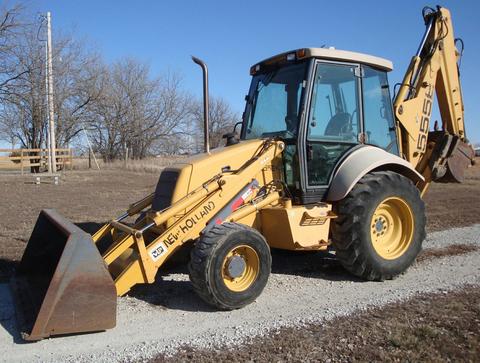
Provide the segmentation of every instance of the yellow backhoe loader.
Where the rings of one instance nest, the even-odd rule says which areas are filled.
[[[345,268],[360,278],[378,281],[391,279],[405,271],[417,257],[425,237],[425,214],[422,196],[431,182],[462,182],[466,168],[473,162],[474,153],[466,138],[458,63],[459,57],[450,14],[446,8],[424,8],[425,33],[392,102],[387,77],[393,63],[377,57],[346,51],[321,48],[304,48],[277,55],[251,66],[252,79],[239,136],[235,131],[226,135],[226,146],[210,150],[208,130],[208,75],[205,63],[194,57],[203,70],[204,90],[205,152],[162,171],[155,191],[130,207],[124,214],[106,224],[91,236],[52,210],[41,212],[12,282],[23,337],[30,341],[56,335],[105,330],[115,326],[117,296],[126,295],[134,285],[154,282],[157,272],[175,252],[193,243],[189,265],[190,280],[196,292],[208,303],[220,309],[237,309],[253,302],[265,288],[271,269],[271,248],[290,250],[332,250]],[[438,100],[442,123],[430,125],[434,92]]]

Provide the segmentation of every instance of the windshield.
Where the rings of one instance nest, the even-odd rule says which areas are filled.
[[[308,64],[307,62],[300,63],[283,66],[261,74],[255,75],[252,80],[249,94],[247,98],[247,105],[244,122],[246,122],[244,129],[244,139],[251,139],[278,136],[286,139],[296,137],[298,129],[300,108],[303,86]]]

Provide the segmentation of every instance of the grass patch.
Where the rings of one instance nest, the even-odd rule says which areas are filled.
[[[127,170],[140,173],[152,173],[159,174],[164,168],[174,164],[184,162],[188,158],[185,156],[164,156],[162,157],[152,157],[136,160],[128,160],[126,164],[124,160],[117,160],[105,162],[101,159],[97,159],[101,171],[102,170]],[[84,158],[74,158],[73,168],[76,170],[88,170],[88,159]],[[97,167],[93,159],[91,163],[92,170],[96,170]]]

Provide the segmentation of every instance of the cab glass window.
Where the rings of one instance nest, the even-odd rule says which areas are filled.
[[[314,88],[312,96],[311,107],[308,131],[308,140],[327,140],[345,142],[356,142],[359,131],[359,116],[358,107],[359,103],[358,90],[358,82],[355,73],[356,66],[337,64],[322,64],[317,67],[314,84]]]
[[[302,94],[305,77],[308,66],[308,62],[304,62],[288,65],[284,65],[259,74],[253,77],[249,95],[247,101],[246,124],[245,139],[252,139],[266,137],[281,137],[287,139],[296,137],[298,130]]]
[[[364,123],[366,138],[365,143],[378,146],[393,154],[398,154],[398,150],[393,113],[386,72],[376,70],[370,67],[364,66],[364,77],[362,78],[363,90],[363,101]]]

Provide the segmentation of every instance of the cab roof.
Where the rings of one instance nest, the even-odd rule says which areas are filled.
[[[354,52],[342,50],[338,50],[333,48],[301,48],[291,51],[282,53],[269,58],[255,64],[252,68],[263,64],[267,65],[288,60],[312,58],[324,59],[338,61],[354,62],[369,65],[382,70],[389,71],[393,70],[393,63],[386,59],[370,55]]]

